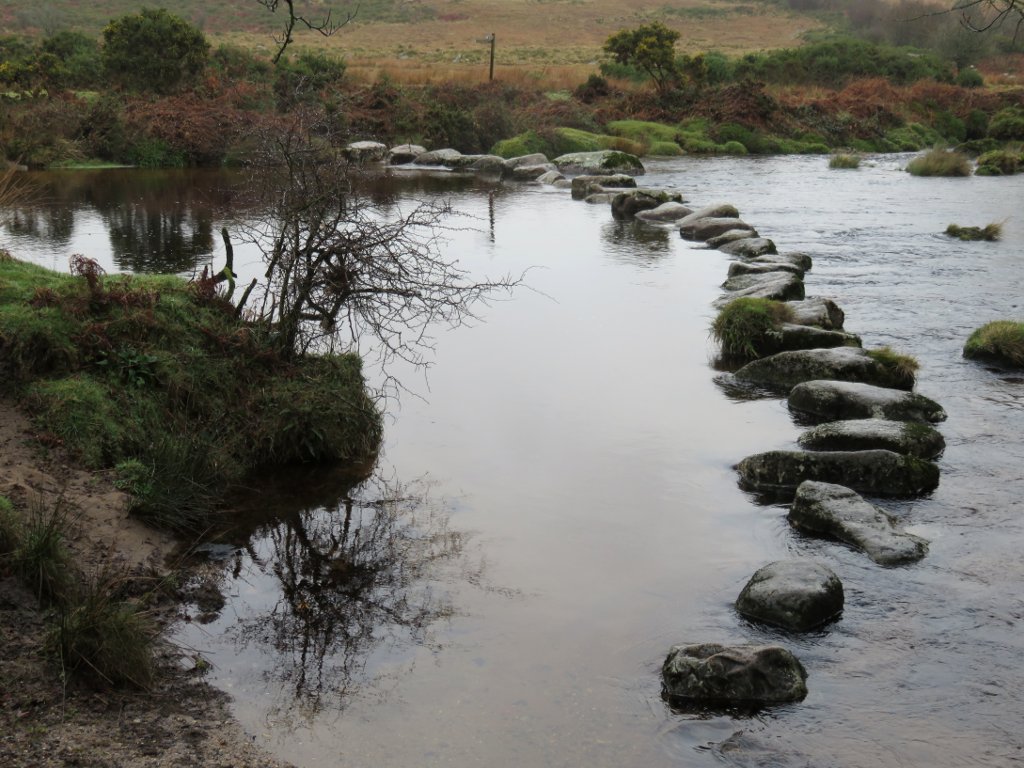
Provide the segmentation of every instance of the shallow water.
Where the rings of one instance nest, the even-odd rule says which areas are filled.
[[[1022,759],[1024,706],[1021,491],[1024,487],[1024,381],[963,360],[959,353],[970,330],[994,318],[1021,318],[1024,224],[1018,217],[1024,178],[919,179],[900,172],[906,157],[881,157],[854,171],[830,171],[821,157],[654,160],[644,184],[679,188],[693,203],[734,202],[748,221],[786,250],[805,250],[815,257],[807,294],[835,297],[866,346],[890,345],[921,360],[918,389],[947,408],[941,485],[928,499],[884,504],[932,544],[928,557],[913,566],[885,570],[839,545],[799,537],[787,527],[784,507],[761,507],[737,488],[731,465],[753,452],[793,446],[798,431],[780,399],[732,402],[713,384],[707,328],[729,261],[666,232],[612,221],[607,207],[573,202],[565,191],[450,179],[417,179],[403,195],[443,195],[474,218],[471,229],[453,233],[447,251],[480,276],[531,269],[527,289],[488,308],[476,326],[440,333],[430,375],[399,372],[413,392],[391,403],[381,468],[367,485],[348,491],[340,481],[306,476],[267,493],[222,549],[228,605],[211,624],[190,623],[177,636],[213,663],[210,680],[234,693],[236,714],[263,745],[299,765],[800,766],[1005,766]],[[670,644],[702,641],[783,642],[809,668],[808,699],[749,718],[674,713],[661,701],[658,671]],[[813,557],[833,567],[846,584],[843,618],[820,633],[795,637],[747,624],[730,607],[747,577],[768,561],[794,555]],[[63,245],[23,232],[6,244],[44,263],[62,264],[71,248],[100,256],[105,214],[83,202],[63,228]],[[220,253],[216,233],[230,210],[230,195],[175,195],[182,241],[204,243],[200,260]],[[940,235],[948,223],[979,225],[1006,219],[1001,243],[961,243]],[[111,268],[135,268],[124,249],[101,256]],[[198,215],[198,201],[212,199],[209,213]]]

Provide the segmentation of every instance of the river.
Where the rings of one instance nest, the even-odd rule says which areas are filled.
[[[932,547],[919,564],[885,570],[852,550],[791,532],[782,506],[761,506],[738,488],[732,465],[753,452],[793,447],[798,431],[780,398],[735,402],[714,384],[708,328],[729,261],[667,231],[613,221],[607,207],[571,201],[567,191],[444,175],[398,175],[384,204],[442,195],[472,219],[449,235],[444,251],[478,276],[528,271],[526,288],[481,310],[481,321],[456,330],[438,329],[430,371],[392,370],[408,390],[389,400],[385,444],[375,476],[358,488],[306,474],[267,490],[213,552],[223,560],[224,610],[182,626],[175,637],[212,664],[208,679],[233,694],[236,714],[260,744],[300,766],[808,766],[845,768],[1003,766],[1024,760],[1024,557],[1024,380],[963,360],[961,347],[972,329],[992,319],[1022,319],[1024,178],[922,179],[902,172],[907,156],[879,156],[852,170],[830,170],[822,156],[650,160],[644,185],[678,188],[694,204],[728,202],[782,250],[805,250],[816,260],[806,279],[808,294],[834,297],[867,347],[886,345],[919,358],[918,388],[948,411],[940,487],[928,498],[883,504]],[[226,176],[124,172],[47,176],[41,203],[8,221],[3,242],[16,255],[61,268],[73,251],[96,257],[109,269],[184,272],[221,255],[218,228],[239,214]],[[703,642],[782,642],[799,656],[809,671],[807,700],[749,716],[673,712],[660,698],[659,668],[671,644]],[[832,567],[844,581],[847,605],[839,622],[799,637],[750,625],[731,606],[749,575],[769,561],[791,556],[812,557]],[[941,235],[947,224],[981,225],[1004,221],[1002,241],[966,244]],[[255,256],[242,250],[242,265],[255,269]]]

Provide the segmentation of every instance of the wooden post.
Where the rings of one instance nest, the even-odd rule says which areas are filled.
[[[490,56],[489,77],[489,81],[493,81],[494,71],[496,36],[493,32],[489,34],[490,48]]]

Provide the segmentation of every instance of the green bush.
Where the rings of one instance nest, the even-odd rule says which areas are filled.
[[[961,70],[958,74],[956,80],[956,84],[962,87],[969,88],[976,88],[984,86],[984,78],[977,69],[970,67]]]
[[[730,140],[721,145],[720,150],[723,154],[738,155],[744,155],[748,154],[747,148],[743,143],[734,140]]]
[[[552,150],[549,144],[535,132],[531,130],[513,137],[500,141],[493,145],[490,152],[501,157],[508,158],[520,157],[531,154],[540,153],[553,157]]]
[[[963,353],[964,357],[997,363],[1016,368],[1024,368],[1024,323],[1012,321],[1001,320],[991,322],[974,331],[964,346]]]
[[[647,154],[654,156],[677,156],[683,154],[682,148],[673,141],[656,141],[651,143]]]
[[[989,122],[988,133],[989,137],[1003,141],[1024,140],[1024,109],[1017,107],[1008,107],[996,113]]]
[[[936,145],[942,141],[942,137],[934,130],[917,123],[912,123],[902,127],[892,129],[886,133],[885,138],[892,151],[900,152],[919,151],[927,147]]]
[[[1020,170],[1021,164],[1024,159],[1024,152],[1009,148],[987,152],[979,156],[977,161],[978,167],[976,171],[977,175],[1014,175]]]
[[[979,109],[972,109],[968,114],[965,120],[965,137],[968,141],[973,140],[984,139],[988,136],[989,118],[987,113]]]
[[[924,154],[916,157],[909,162],[906,171],[915,176],[933,177],[938,176],[949,177],[970,176],[972,170],[970,161],[967,156],[959,152],[937,147]]]
[[[711,335],[720,345],[723,358],[740,362],[758,358],[774,351],[777,345],[777,335],[783,323],[792,319],[792,309],[783,302],[747,297],[733,300],[720,311],[711,326]]]
[[[210,46],[200,30],[179,17],[161,9],[143,9],[139,14],[123,16],[113,20],[103,30],[102,58],[105,71],[115,82],[131,90],[152,91],[163,94],[172,93],[195,84],[205,67]]]
[[[943,138],[954,143],[963,142],[966,138],[967,132],[965,123],[957,117],[948,111],[944,110],[936,114],[933,121],[933,127]]]

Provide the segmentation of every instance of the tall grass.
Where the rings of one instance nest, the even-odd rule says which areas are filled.
[[[105,571],[85,580],[59,610],[48,630],[44,645],[44,652],[59,663],[65,681],[81,680],[95,687],[131,687],[146,689],[151,687],[155,678],[154,652],[159,633],[151,615],[134,603],[120,597],[127,577],[111,571]]]
[[[783,302],[764,299],[744,297],[734,300],[723,308],[713,322],[711,328],[711,336],[720,344],[723,358],[739,362],[758,358],[771,351],[773,338],[784,323],[792,319],[792,309]]]
[[[839,152],[831,155],[829,162],[829,168],[836,169],[855,169],[859,167],[861,160],[860,156],[856,154]]]
[[[927,152],[912,159],[908,164],[906,170],[913,175],[925,177],[937,176],[950,177],[959,177],[970,176],[972,170],[971,163],[968,157],[962,153],[946,149],[942,147],[936,147]]]
[[[41,603],[59,603],[67,599],[74,583],[74,576],[65,542],[66,535],[70,521],[63,498],[50,505],[45,505],[42,501],[33,504],[26,519],[19,521],[10,509],[4,516],[5,533],[0,535],[7,540],[11,550],[8,555],[11,570]]]
[[[1002,234],[1002,224],[998,222],[992,222],[983,227],[962,227],[954,224],[950,224],[945,231],[945,235],[965,241],[994,241],[999,240]]]
[[[1001,320],[991,322],[974,331],[964,346],[963,353],[965,357],[996,362],[1016,368],[1024,367],[1024,322]]]
[[[867,350],[868,356],[884,369],[891,379],[894,386],[903,387],[912,387],[914,383],[916,374],[920,366],[918,360],[912,356],[897,352],[890,347],[885,346],[880,348]]]

